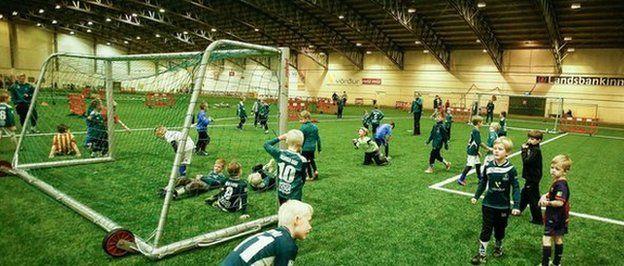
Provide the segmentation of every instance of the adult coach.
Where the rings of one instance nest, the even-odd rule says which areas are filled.
[[[18,82],[12,85],[9,90],[11,94],[11,99],[16,111],[19,116],[20,124],[24,127],[29,108],[35,89],[33,86],[26,82],[26,75],[23,73],[18,76]],[[36,129],[38,115],[37,114],[36,108],[33,108],[32,114],[30,120],[31,124],[30,125],[31,132],[36,132],[35,127]]]
[[[419,135],[421,134],[420,127],[420,120],[422,113],[423,102],[421,98],[421,94],[416,92],[415,97],[415,98],[412,102],[411,107],[411,111],[410,111],[413,115],[414,122],[413,123],[413,135]]]

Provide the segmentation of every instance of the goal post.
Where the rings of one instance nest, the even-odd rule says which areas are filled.
[[[288,77],[290,52],[288,48],[278,48],[227,40],[219,40],[212,43],[202,52],[98,56],[61,53],[51,55],[43,63],[29,110],[13,158],[11,172],[109,232],[128,227],[130,219],[118,213],[110,218],[113,203],[103,201],[115,199],[115,194],[101,196],[105,199],[94,199],[87,194],[92,188],[71,186],[82,182],[75,179],[94,180],[108,182],[105,178],[112,173],[119,173],[120,177],[110,178],[121,180],[130,177],[149,180],[147,187],[151,189],[149,182],[162,182],[157,177],[167,173],[164,198],[152,232],[142,230],[144,238],[132,236],[132,241],[118,243],[117,248],[141,253],[149,258],[157,259],[193,248],[211,245],[258,231],[263,227],[276,222],[277,193],[270,193],[273,204],[258,212],[262,217],[228,226],[188,238],[188,233],[174,233],[183,240],[162,242],[172,205],[174,188],[182,164],[189,164],[187,140],[193,139],[194,117],[200,104],[210,100],[215,109],[209,109],[211,114],[221,115],[208,128],[217,139],[215,153],[209,158],[237,157],[246,164],[246,168],[258,158],[253,152],[263,149],[258,143],[268,136],[247,132],[238,133],[227,121],[236,120],[231,110],[219,110],[220,106],[226,106],[254,95],[277,101],[277,113],[271,114],[278,128],[274,135],[285,133],[288,127]],[[56,127],[62,133],[62,127],[70,128],[77,141],[92,144],[89,151],[96,145],[100,150],[91,153],[92,159],[81,145],[79,149],[86,155],[78,158],[75,153],[70,156],[53,156],[55,147],[47,157],[51,142],[56,140]],[[154,126],[160,125],[180,132],[182,136],[174,147],[175,155],[168,169],[161,167],[162,157],[167,145],[153,139]],[[82,85],[89,92],[95,92],[82,101],[89,107],[84,118],[69,114],[71,97]],[[148,93],[164,93],[173,95],[176,99],[174,106],[148,109],[143,103]],[[94,143],[88,143],[91,128],[88,124],[97,122],[102,134]],[[124,198],[133,193],[133,187],[115,187]],[[88,169],[92,164],[110,162],[110,167],[99,167],[95,170]],[[242,66],[229,68],[229,61],[242,59]],[[59,182],[64,176],[58,176],[59,172],[73,177],[67,182]],[[118,118],[121,113],[128,119],[129,128]],[[92,178],[75,175],[94,172]],[[56,167],[76,167],[56,172]],[[153,192],[140,191],[140,196],[145,197]],[[139,185],[141,180],[125,179]],[[87,131],[77,130],[87,123]],[[30,118],[35,118],[39,108],[39,122]],[[154,219],[146,218],[145,225]],[[269,201],[266,197],[259,200]]]

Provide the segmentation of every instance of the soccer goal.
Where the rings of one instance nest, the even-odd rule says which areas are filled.
[[[240,162],[245,179],[253,165],[269,161],[261,146],[266,140],[286,131],[287,125],[289,50],[227,40],[213,41],[203,52],[95,56],[60,53],[50,56],[43,64],[26,122],[22,129],[13,159],[11,172],[109,232],[102,246],[110,256],[122,256],[130,252],[140,253],[155,260],[192,248],[208,246],[257,231],[263,227],[276,222],[277,202],[275,193],[250,193],[248,212],[252,217],[246,220],[204,204],[203,197],[173,200],[173,192],[176,180],[182,173],[180,166],[187,165],[186,176],[193,177],[211,172],[216,158]],[[199,136],[194,124],[200,105],[205,107],[210,120],[207,131],[211,139],[201,157],[193,150]],[[251,108],[257,98],[266,103],[269,109],[268,130],[254,128]],[[156,128],[164,128],[168,131],[178,131],[182,136],[174,145],[158,136]],[[240,121],[236,107],[241,101],[247,109],[249,120],[242,130],[237,128]],[[208,191],[205,196],[219,191]]]
[[[533,95],[501,94],[503,93],[477,93],[471,106],[476,104],[480,115],[486,116],[488,102],[492,101],[494,105],[494,119],[497,120],[500,113],[504,111],[507,112],[509,121],[511,127],[543,129],[550,132],[558,132],[558,128],[563,112],[564,99],[560,97],[553,97]]]

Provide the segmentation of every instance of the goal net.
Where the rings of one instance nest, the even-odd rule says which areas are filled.
[[[494,103],[493,120],[498,122],[501,112],[507,112],[507,126],[511,128],[526,129],[535,129],[556,132],[563,112],[563,98],[531,95],[526,95],[504,94],[498,93],[494,94],[490,93],[477,93],[469,106],[477,105],[479,114],[487,119],[487,106],[489,102]]]
[[[242,167],[241,181],[246,179],[254,165],[268,163],[270,158],[261,147],[264,142],[287,129],[288,49],[221,40],[214,42],[203,52],[114,56],[91,56],[67,54],[54,54],[43,64],[26,123],[22,129],[12,164],[13,172],[108,231],[117,232],[123,227],[125,234],[114,236],[125,241],[114,240],[106,252],[114,256],[131,251],[139,252],[151,258],[160,258],[190,248],[208,245],[253,232],[276,221],[277,200],[274,192],[257,193],[249,190],[246,207],[247,219],[238,219],[242,212],[228,213],[207,204],[203,201],[218,193],[219,187],[192,186],[180,193],[176,190],[184,188],[198,176],[209,177],[216,159],[239,163]],[[254,127],[252,108],[257,99],[266,111],[266,127]],[[243,105],[247,116],[246,123],[240,128],[239,104]],[[207,115],[199,115],[201,106]],[[227,168],[222,173],[227,177]]]

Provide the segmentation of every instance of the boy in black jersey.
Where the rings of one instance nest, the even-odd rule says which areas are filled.
[[[242,215],[238,218],[243,219],[249,218],[249,214],[246,214],[247,202],[247,184],[244,180],[240,179],[242,171],[240,163],[234,161],[228,164],[227,170],[229,177],[225,182],[219,193],[206,200],[206,204],[211,205],[226,212],[242,212]]]
[[[550,173],[552,177],[552,183],[549,192],[543,195],[539,202],[539,206],[546,207],[544,223],[545,229],[542,241],[543,249],[542,265],[549,265],[549,260],[552,251],[551,246],[554,239],[555,243],[553,265],[560,265],[563,251],[563,236],[568,233],[568,229],[570,206],[569,201],[570,193],[567,180],[567,175],[571,167],[572,161],[567,155],[557,155],[551,162]]]

